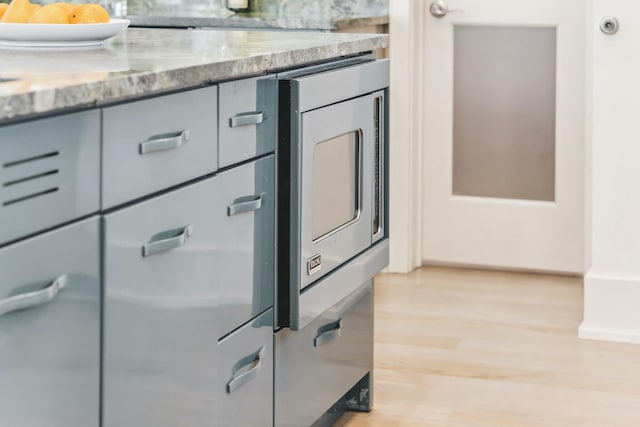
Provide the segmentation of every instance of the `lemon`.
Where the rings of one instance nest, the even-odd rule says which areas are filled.
[[[56,24],[68,24],[69,22],[66,10],[63,6],[54,4],[50,4],[41,8],[34,13],[31,17],[28,22],[31,23]]]
[[[105,9],[96,4],[85,4],[81,5],[78,5],[72,8],[68,13],[69,23],[74,24],[84,24],[105,23],[109,23],[109,16]]]
[[[58,2],[53,4],[58,5],[64,7],[65,11],[68,13],[72,8],[76,6],[75,4],[62,2]]]
[[[12,0],[0,20],[0,22],[9,23],[27,23],[34,11],[33,5],[27,0]]]
[[[6,3],[0,3],[0,19],[1,19],[5,12],[8,6],[8,4]]]

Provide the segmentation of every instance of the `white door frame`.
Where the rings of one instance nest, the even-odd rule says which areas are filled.
[[[422,142],[423,133],[422,124],[423,110],[422,83],[424,14],[426,10],[427,0],[390,0],[389,5],[391,42],[390,42],[391,76],[390,107],[391,111],[390,136],[390,257],[389,271],[400,273],[409,272],[422,265],[421,243],[422,199]]]

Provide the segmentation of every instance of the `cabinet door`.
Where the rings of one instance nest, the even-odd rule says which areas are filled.
[[[218,398],[219,409],[217,422],[213,424],[217,427],[236,427],[240,426],[255,427],[273,427],[273,310],[271,309],[232,334],[224,338],[219,345],[219,379],[215,387]]]
[[[266,310],[273,305],[274,286],[275,220],[275,172],[274,155],[256,161],[227,171],[219,175],[214,199],[216,206],[211,218],[215,222],[216,232],[216,245],[211,249],[216,253],[212,260],[220,312],[217,329],[219,338]]]
[[[321,315],[313,322],[299,331],[283,330],[276,334],[275,393],[275,425],[279,427],[291,427],[310,426],[337,401],[373,369],[373,280],[369,280],[352,294]]]
[[[0,426],[31,427],[99,427],[100,315],[99,243],[99,219],[91,219],[0,249],[0,270],[2,277],[0,284]]]
[[[139,426],[144,427],[202,427],[212,425],[216,409],[213,387],[216,377],[216,357],[218,338],[216,331],[218,298],[215,285],[216,226],[211,219],[217,187],[216,177],[105,216],[105,285],[103,405],[103,427]]]

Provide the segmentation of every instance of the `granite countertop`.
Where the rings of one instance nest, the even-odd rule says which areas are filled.
[[[66,109],[94,106],[140,96],[192,87],[217,81],[264,73],[347,55],[370,51],[388,46],[388,35],[380,35],[308,32],[250,31],[181,30],[173,29],[130,29],[103,43],[102,47],[90,49],[62,50],[37,50],[0,48],[0,121],[13,120]]]

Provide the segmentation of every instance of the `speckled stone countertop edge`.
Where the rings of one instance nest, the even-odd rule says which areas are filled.
[[[164,71],[149,71],[129,75],[113,77],[107,80],[84,83],[4,96],[0,93],[0,124],[32,118],[38,116],[61,113],[67,110],[89,108],[154,95],[192,88],[221,81],[269,73],[314,62],[371,51],[388,46],[388,35],[377,35],[366,39],[336,43],[259,55],[246,58],[234,59]]]

